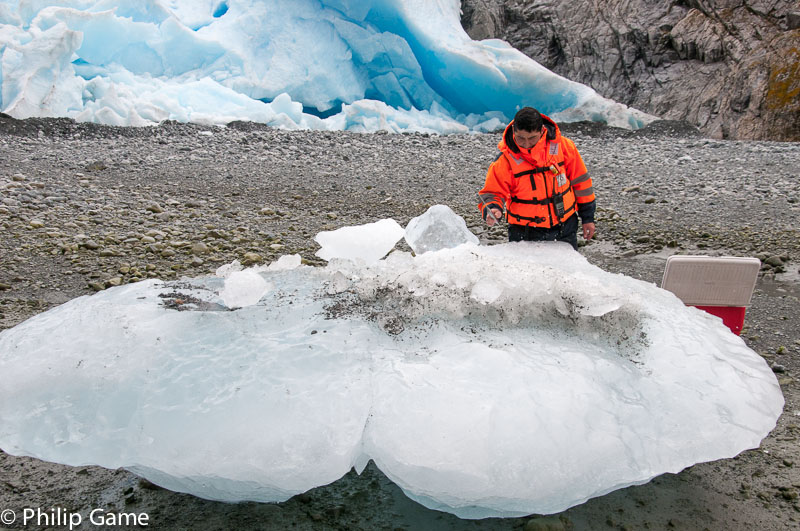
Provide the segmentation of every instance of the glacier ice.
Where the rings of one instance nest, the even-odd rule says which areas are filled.
[[[479,240],[467,227],[464,219],[456,214],[447,205],[433,205],[425,213],[410,220],[405,230],[405,239],[411,249],[417,254],[453,247],[465,243],[479,244]]]
[[[309,267],[289,257],[273,268],[228,267],[215,276],[170,282],[147,280],[75,299],[0,333],[0,448],[10,453],[75,465],[96,464],[110,468],[125,467],[165,487],[211,499],[277,501],[337,479],[354,467],[360,471],[370,459],[410,497],[429,507],[471,518],[556,512],[605,493],[701,462],[729,457],[760,444],[782,411],[783,397],[770,367],[715,317],[684,305],[672,294],[647,283],[599,270],[565,244],[520,242],[486,246],[469,243],[415,255],[395,251],[380,261],[333,260],[324,267]],[[256,287],[269,286],[256,302],[232,311],[222,298],[227,282],[245,272]]]
[[[21,2],[2,0],[0,4],[0,110],[15,117],[60,116],[112,125],[148,125],[169,119],[219,125],[235,120],[251,120],[283,128],[368,131],[411,131],[445,133],[494,130],[505,124],[520,106],[533,105],[558,120],[596,120],[623,127],[639,127],[655,118],[601,97],[588,87],[559,77],[500,40],[472,41],[460,26],[459,0],[352,1],[348,0],[147,0],[62,0],[58,2]]]

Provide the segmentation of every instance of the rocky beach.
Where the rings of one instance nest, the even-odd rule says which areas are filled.
[[[635,132],[586,123],[563,124],[563,133],[574,140],[594,180],[598,201],[596,239],[579,248],[589,261],[609,271],[659,284],[669,254],[757,256],[763,264],[741,338],[767,360],[778,378],[786,400],[783,416],[761,447],[730,459],[702,464],[597,498],[555,516],[469,521],[426,509],[410,500],[373,466],[279,504],[213,502],[164,490],[123,470],[63,466],[0,452],[0,508],[21,515],[25,507],[83,513],[83,529],[97,528],[87,517],[92,512],[148,514],[147,527],[158,529],[647,529],[772,530],[797,528],[800,517],[800,403],[800,323],[800,232],[795,224],[800,212],[800,143],[711,140],[686,123],[661,121]],[[236,259],[245,265],[266,264],[285,254],[300,254],[306,264],[321,265],[313,238],[316,232],[392,218],[403,225],[435,203],[449,205],[486,244],[506,241],[505,228],[485,228],[475,206],[487,167],[496,156],[499,133],[451,136],[278,130],[248,122],[234,122],[223,128],[171,122],[143,128],[101,126],[64,119],[15,119],[0,114],[0,331],[73,298],[146,278],[175,279],[208,275]],[[4,521],[0,529],[69,528]],[[142,529],[142,525],[113,525],[117,528]]]

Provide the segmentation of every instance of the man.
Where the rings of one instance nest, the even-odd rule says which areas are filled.
[[[595,235],[595,197],[591,178],[573,142],[561,134],[557,124],[531,107],[525,107],[516,114],[513,121],[507,126],[498,147],[502,153],[489,168],[484,187],[479,193],[481,213],[488,226],[493,226],[501,217],[505,206],[509,241],[533,241],[556,240],[569,243],[577,250],[578,216],[581,221],[583,238],[588,241]]]

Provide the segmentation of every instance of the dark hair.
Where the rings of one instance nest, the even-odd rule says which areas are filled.
[[[533,132],[540,131],[543,125],[543,121],[540,113],[535,109],[531,107],[524,107],[517,112],[514,118],[514,130],[529,131]]]

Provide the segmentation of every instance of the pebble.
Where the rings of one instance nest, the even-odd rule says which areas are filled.
[[[568,528],[562,520],[557,516],[544,516],[542,517],[536,517],[531,519],[526,522],[523,531],[566,531]]]
[[[248,252],[244,254],[242,265],[251,265],[262,262],[263,260],[262,256],[257,253],[252,252]]]
[[[190,249],[191,253],[195,255],[204,254],[208,253],[210,250],[206,244],[202,242],[197,242],[192,244]]]
[[[88,171],[101,171],[107,169],[107,165],[103,162],[101,161],[92,161],[85,166],[85,170]]]
[[[769,256],[765,261],[766,264],[773,267],[776,267],[784,265],[784,261],[778,256]]]

